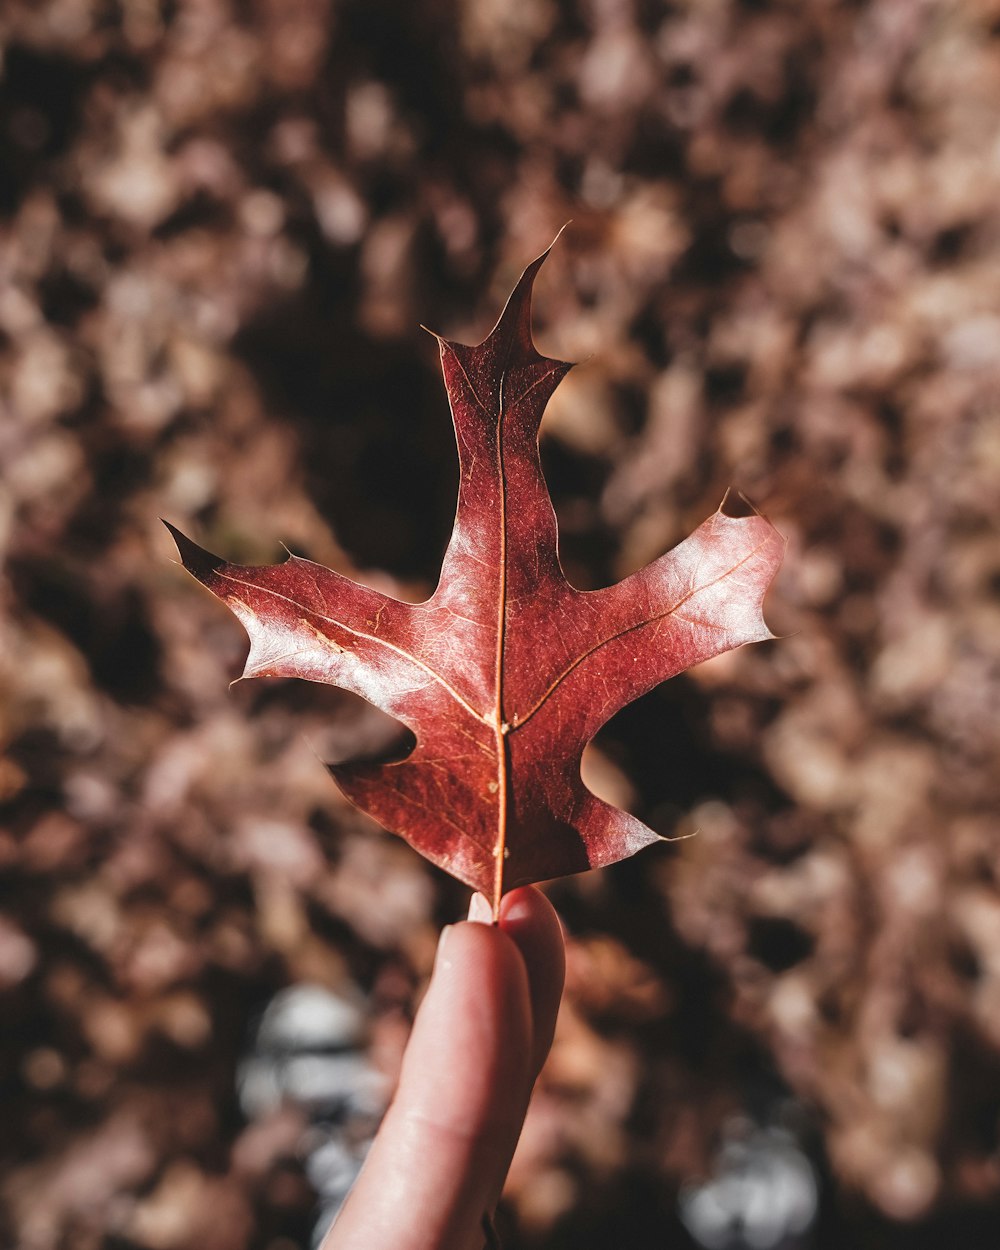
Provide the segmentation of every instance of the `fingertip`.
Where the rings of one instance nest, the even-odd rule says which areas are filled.
[[[516,889],[503,897],[500,907],[499,926],[516,944],[526,959],[530,955],[536,964],[542,963],[548,967],[550,974],[556,974],[561,988],[565,962],[565,944],[562,924],[553,906],[542,892],[532,885]]]
[[[505,1007],[501,1006],[498,1011],[500,1021],[522,1014],[513,1007],[518,1001],[527,999],[528,981],[523,955],[516,941],[496,926],[471,921],[452,924],[442,931],[432,977],[425,1000],[467,998],[482,1005],[480,1011],[492,1001],[512,1000]]]
[[[517,946],[527,970],[534,1028],[533,1054],[536,1073],[544,1061],[552,1042],[565,976],[565,944],[562,926],[558,916],[548,899],[536,887],[528,886],[513,890],[501,900],[499,927]]]
[[[463,1117],[470,1124],[502,1120],[511,1112],[511,1091],[525,1090],[526,1058],[532,1037],[530,974],[514,941],[493,926],[461,922],[444,929],[430,984],[416,1019],[397,1096],[454,1127]]]
[[[417,1013],[395,1094],[363,1172],[336,1225],[331,1244],[363,1248],[388,1245],[469,1247],[480,1246],[482,1214],[495,1206],[519,1136],[534,1076],[532,1003],[526,963],[515,942],[493,925],[458,923],[443,931],[430,984]]]
[[[506,893],[500,901],[500,927],[505,928],[522,924],[526,921],[543,924],[558,929],[561,938],[562,929],[561,922],[553,906],[544,893],[534,885],[519,887]]]

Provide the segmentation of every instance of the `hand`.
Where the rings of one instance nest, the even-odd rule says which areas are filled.
[[[403,1061],[399,1085],[361,1173],[320,1250],[482,1250],[484,1217],[495,1210],[523,1123],[532,1086],[551,1045],[564,976],[564,953],[561,929],[553,908],[538,890],[526,886],[503,898],[498,928],[489,924],[490,909],[481,896],[474,896],[469,918],[487,923],[462,923],[443,930],[430,985],[418,1012]]]

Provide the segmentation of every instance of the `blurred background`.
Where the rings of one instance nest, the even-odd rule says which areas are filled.
[[[432,590],[454,510],[457,462],[434,343],[418,323],[471,343],[485,336],[519,271],[572,219],[536,285],[536,341],[547,354],[586,362],[560,387],[542,431],[567,576],[581,588],[614,582],[683,538],[736,486],[789,537],[787,563],[766,604],[778,641],[734,652],[663,685],[602,730],[588,766],[594,785],[662,832],[699,835],[550,888],[569,932],[569,981],[558,1034],[513,1170],[500,1226],[508,1249],[917,1247],[1000,1244],[1000,313],[1000,4],[995,0],[580,0],[6,0],[0,13],[0,742],[0,1161],[0,1244],[39,1250],[298,1250],[339,1205],[384,1106],[441,927],[464,913],[468,893],[346,805],[317,760],[364,751],[385,728],[359,700],[305,683],[230,683],[247,647],[240,625],[177,567],[160,515],[232,561],[270,563],[287,547],[411,600]]]

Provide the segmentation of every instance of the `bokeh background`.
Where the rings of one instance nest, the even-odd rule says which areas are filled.
[[[386,725],[360,702],[327,688],[259,681],[229,688],[247,644],[235,620],[176,567],[160,515],[234,561],[272,562],[288,547],[407,598],[429,594],[452,520],[457,466],[434,345],[418,324],[473,342],[485,335],[520,269],[572,218],[537,285],[536,337],[543,352],[586,362],[560,388],[542,432],[567,574],[581,588],[615,581],[678,541],[738,487],[788,535],[788,558],[766,609],[780,641],[735,652],[666,683],[606,727],[587,765],[594,784],[665,834],[700,832],[608,870],[552,885],[571,944],[566,1004],[500,1215],[509,1250],[608,1247],[972,1247],[1000,1245],[1000,399],[1000,4],[995,0],[585,0],[6,0],[0,12],[0,741],[0,1159],[0,1242],[26,1250],[297,1250],[338,1204],[385,1102],[442,924],[462,915],[467,893],[344,803],[318,761],[376,748]]]

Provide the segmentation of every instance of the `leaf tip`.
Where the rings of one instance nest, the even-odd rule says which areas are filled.
[[[162,522],[168,530],[177,548],[183,567],[199,580],[204,580],[225,563],[225,561],[200,547],[169,522],[162,518]]]
[[[738,519],[753,516],[768,520],[761,511],[745,493],[730,484],[726,489],[717,509],[718,513],[731,519]]]
[[[568,219],[558,230],[552,241],[546,249],[544,255],[548,254],[559,240],[564,233],[573,223],[573,219]]]
[[[668,843],[672,843],[689,840],[700,835],[702,831],[700,827],[697,827],[688,831],[672,835],[658,835],[661,842]]]

